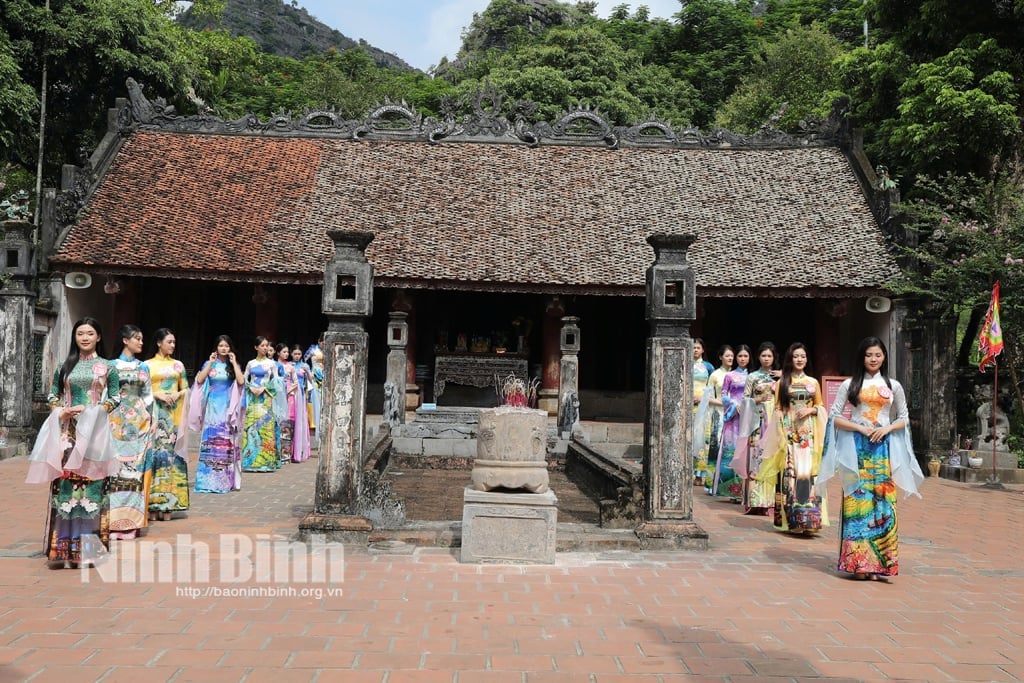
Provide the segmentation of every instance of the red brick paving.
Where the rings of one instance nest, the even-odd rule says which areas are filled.
[[[889,583],[848,581],[836,575],[837,524],[811,540],[773,533],[767,519],[740,516],[737,506],[696,494],[695,519],[711,534],[709,552],[637,553],[622,551],[560,554],[555,566],[476,566],[457,563],[457,550],[426,548],[392,554],[348,546],[343,597],[186,597],[171,584],[104,584],[94,572],[86,585],[76,571],[48,570],[39,554],[46,487],[24,485],[25,459],[0,460],[0,475],[8,484],[0,509],[0,681],[274,681],[509,683],[664,683],[671,681],[730,683],[828,681],[1020,681],[1024,675],[1024,569],[1018,544],[1024,536],[1024,494],[935,479],[925,482],[922,499],[900,503],[901,574]],[[317,459],[269,474],[245,475],[243,491],[226,495],[196,494],[187,517],[152,525],[146,540],[172,542],[179,533],[209,544],[215,558],[219,533],[290,537],[311,503]]]

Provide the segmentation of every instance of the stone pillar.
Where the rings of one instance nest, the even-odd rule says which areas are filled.
[[[692,521],[692,493],[693,467],[691,447],[692,374],[689,369],[692,357],[692,341],[689,335],[689,324],[694,320],[696,311],[695,276],[686,256],[688,248],[696,238],[691,235],[651,235],[648,240],[655,252],[655,261],[646,274],[646,316],[650,324],[646,355],[646,400],[643,463],[645,486],[644,522],[636,531],[644,548],[674,548],[707,549],[707,533]]]
[[[313,511],[300,524],[300,530],[321,532],[335,538],[345,536],[345,532],[366,532],[373,528],[367,520],[354,514],[361,487],[363,441],[365,432],[367,356],[368,336],[365,329],[366,320],[372,313],[373,271],[365,256],[365,249],[374,236],[369,232],[329,231],[329,235],[334,242],[334,256],[325,268],[321,310],[328,319],[328,328],[324,335],[324,380],[322,404],[322,435]]]
[[[390,318],[387,328],[387,341],[389,352],[387,357],[383,422],[390,427],[405,423],[407,369],[406,356],[408,337],[407,313],[399,311],[390,311]]]
[[[580,340],[579,318],[575,316],[565,316],[561,320],[560,350],[561,354],[559,380],[558,415],[557,425],[560,438],[566,439],[570,438],[573,430],[579,423],[579,392],[578,379]]]
[[[559,406],[560,366],[560,337],[561,319],[564,314],[564,309],[558,297],[553,295],[547,304],[543,319],[541,332],[542,368],[541,386],[538,395],[538,408],[547,411],[549,415],[558,415]]]
[[[25,453],[30,449],[35,436],[32,423],[33,365],[33,319],[35,294],[28,287],[34,272],[31,233],[33,227],[30,223],[21,221],[6,221],[0,224],[0,276],[4,277],[0,292],[0,367],[4,368],[4,379],[0,388],[0,433],[6,441],[5,445],[0,444],[0,457]]]
[[[406,361],[406,385],[405,410],[416,410],[422,403],[421,388],[416,382],[416,349],[417,337],[415,308],[403,289],[397,291],[393,305],[393,310],[407,313],[408,341],[405,348]]]

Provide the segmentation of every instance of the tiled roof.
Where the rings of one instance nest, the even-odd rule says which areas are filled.
[[[644,239],[653,232],[691,232],[699,236],[690,251],[699,287],[725,295],[731,290],[872,290],[882,288],[897,269],[846,157],[836,148],[730,150],[714,149],[607,149],[545,145],[404,142],[136,132],[125,142],[82,216],[52,259],[63,270],[81,267],[92,270],[277,281],[318,281],[332,250],[327,229],[360,229],[376,233],[367,253],[379,284],[400,283],[423,286],[640,292],[654,253]]]

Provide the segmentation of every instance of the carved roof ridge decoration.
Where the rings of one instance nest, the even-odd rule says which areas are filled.
[[[196,115],[181,115],[161,97],[150,102],[137,80],[127,78],[128,101],[117,114],[118,132],[126,137],[138,129],[186,133],[332,138],[359,140],[400,140],[429,142],[496,142],[536,146],[542,144],[601,147],[614,150],[620,147],[742,149],[840,146],[849,139],[849,98],[837,98],[827,119],[799,121],[800,132],[793,135],[775,127],[785,109],[785,105],[753,134],[738,134],[719,127],[706,132],[694,127],[675,127],[651,113],[647,119],[628,126],[615,126],[596,108],[581,102],[573,109],[564,112],[556,122],[534,121],[539,105],[529,100],[514,102],[509,109],[512,120],[500,114],[504,96],[488,83],[468,100],[443,97],[440,118],[425,117],[404,101],[392,103],[387,97],[362,119],[346,119],[335,107],[308,108],[298,114],[279,111],[263,122],[252,112],[232,121],[213,116],[205,106]],[[457,114],[468,105],[472,111],[459,119]]]

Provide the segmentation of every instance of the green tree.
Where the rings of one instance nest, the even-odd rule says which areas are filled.
[[[1024,337],[1014,332],[1024,327],[1024,197],[1014,183],[1004,176],[993,179],[948,173],[934,178],[920,176],[912,187],[917,199],[904,205],[909,233],[915,235],[921,246],[902,247],[903,254],[913,260],[912,267],[905,270],[895,286],[896,291],[925,296],[938,310],[951,318],[962,317],[968,320],[960,354],[961,362],[966,363],[978,335],[978,325],[986,309],[993,284],[997,280],[1001,282],[1002,324],[1008,341],[1017,347],[1016,359],[1024,359],[1021,347]]]
[[[562,111],[581,102],[596,106],[615,123],[623,124],[638,121],[652,111],[677,123],[691,119],[693,91],[686,83],[674,81],[666,67],[643,64],[637,52],[623,49],[592,24],[572,27],[557,26],[544,33],[543,41],[503,54],[486,78],[511,100],[530,99],[539,104],[539,116],[550,121],[556,119]],[[456,92],[465,96],[481,87],[482,81],[467,79],[457,85]]]
[[[897,107],[898,117],[888,122],[882,131],[888,134],[888,145],[908,167],[936,173],[944,171],[973,172],[989,175],[997,165],[997,159],[1014,141],[1020,130],[1021,92],[1012,75],[1001,68],[1012,56],[1008,51],[1000,48],[993,39],[978,42],[968,37],[961,46],[933,61],[915,65],[900,88],[901,101]]]
[[[799,122],[811,118],[821,119],[827,116],[838,91],[838,76],[833,62],[843,53],[843,47],[837,39],[816,26],[788,29],[777,42],[767,44],[763,54],[755,57],[748,75],[744,76],[737,88],[721,108],[716,118],[717,124],[736,131],[750,131],[756,129],[785,104],[787,108],[776,126],[785,130],[796,130]]]
[[[17,60],[22,82],[38,96],[45,64],[48,77],[48,99],[46,123],[47,159],[45,174],[48,183],[55,183],[61,163],[77,159],[76,149],[94,147],[105,128],[107,110],[113,103],[113,95],[125,93],[125,81],[130,75],[148,86],[152,92],[165,93],[183,102],[188,85],[188,70],[177,48],[178,34],[171,19],[176,3],[162,0],[51,0],[47,11],[44,0],[8,0],[0,5],[0,31],[9,38],[12,53]],[[33,167],[38,133],[34,124],[18,130],[18,136],[24,143],[7,149],[12,158],[27,168]]]
[[[705,127],[713,120],[716,109],[727,99],[748,69],[759,40],[763,36],[762,25],[752,16],[752,0],[692,0],[683,4],[681,11],[676,15],[677,23],[658,37],[652,56],[658,63],[668,66],[675,78],[695,88],[697,96],[694,102],[694,124]]]

